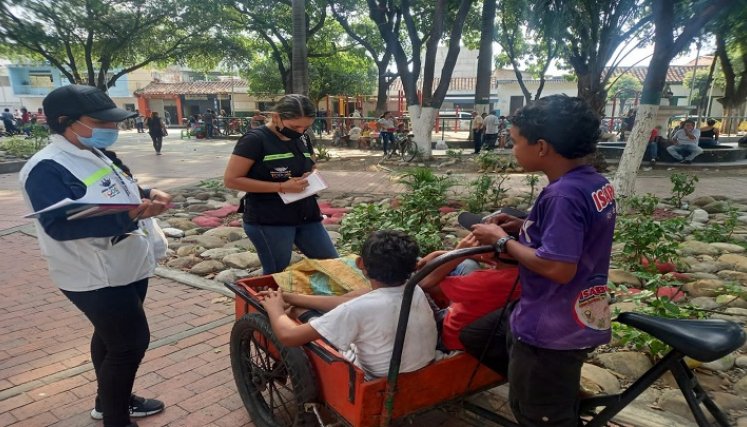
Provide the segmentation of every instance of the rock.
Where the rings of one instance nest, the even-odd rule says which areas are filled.
[[[718,295],[718,290],[724,287],[724,282],[716,279],[702,279],[683,284],[683,289],[691,298],[703,296],[710,297],[714,297]]]
[[[705,206],[716,201],[713,197],[709,196],[699,196],[692,200],[692,204],[700,207]]]
[[[725,201],[715,201],[713,202],[701,207],[701,208],[710,214],[727,212],[729,208],[729,202]]]
[[[222,207],[217,209],[204,211],[202,215],[210,216],[218,218],[224,218],[232,214],[237,212],[239,206],[231,205],[225,205]]]
[[[700,367],[714,371],[727,371],[733,367],[735,363],[736,359],[736,355],[732,353],[714,361],[710,362],[703,363]]]
[[[621,351],[617,352],[597,354],[596,358],[602,366],[630,379],[637,379],[653,365],[648,357],[643,353],[628,351]]]
[[[193,244],[185,244],[176,249],[176,254],[179,256],[186,256],[203,252],[205,248],[199,245]]]
[[[747,273],[743,272],[740,272],[732,270],[722,270],[717,273],[717,277],[725,281],[734,281],[739,283],[743,285],[743,286],[747,285]]]
[[[203,276],[212,273],[220,271],[224,269],[225,265],[219,261],[215,260],[205,260],[195,265],[190,269],[190,273]]]
[[[214,217],[208,216],[199,216],[192,219],[193,222],[199,226],[205,228],[213,228],[221,226],[223,222],[221,218]]]
[[[330,202],[330,206],[334,208],[343,208],[351,206],[351,201],[348,199],[335,199],[337,200],[333,200]]]
[[[718,279],[720,278],[716,274],[703,272],[694,272],[690,273],[685,274],[689,279],[693,280],[702,279]]]
[[[223,258],[223,262],[228,266],[233,268],[244,269],[249,269],[254,268],[261,267],[261,263],[257,254],[252,252],[242,252],[229,255]]]
[[[179,238],[184,237],[184,231],[177,228],[167,227],[162,229],[163,232],[166,237]]]
[[[221,239],[214,236],[197,235],[193,236],[188,236],[183,239],[184,242],[193,243],[197,244],[207,249],[219,248],[224,246],[225,242]]]
[[[241,238],[243,239],[233,241],[229,241],[224,247],[235,247],[240,249],[243,251],[250,251],[254,252],[256,250],[253,244],[250,239],[246,238]]]
[[[327,231],[332,231],[339,232],[340,226],[340,224],[325,224],[324,226]]]
[[[737,357],[735,361],[735,365],[740,368],[747,368],[747,355],[741,355]]]
[[[709,310],[713,309],[719,306],[715,300],[715,299],[711,297],[702,296],[700,297],[691,298],[690,302],[693,306],[704,309]]]
[[[593,394],[613,394],[620,391],[620,385],[617,377],[605,369],[585,362],[582,367],[581,378],[581,385],[582,389]]]
[[[700,223],[704,223],[708,222],[709,218],[709,213],[702,209],[695,209],[692,213],[692,221],[698,222]]]
[[[222,247],[220,248],[216,248],[210,249],[200,253],[200,257],[210,259],[222,260],[226,256],[232,254],[240,252],[240,249],[235,247],[229,248]]]
[[[199,213],[210,210],[211,208],[205,204],[194,204],[186,207],[185,209],[187,212],[198,213]]]
[[[741,396],[745,395],[736,395],[729,393],[721,391],[713,391],[710,395],[714,401],[723,411],[727,413],[730,411],[743,411],[747,406],[747,401]]]
[[[636,276],[632,273],[628,271],[620,269],[610,269],[608,275],[608,280],[613,283],[617,285],[622,285],[629,286],[637,288],[641,288],[641,280]]]
[[[747,257],[741,255],[735,254],[724,254],[719,257],[718,261],[723,263],[729,266],[729,269],[734,270],[741,272],[747,272]]]
[[[334,245],[337,245],[337,242],[341,239],[341,235],[339,232],[327,230],[327,232],[331,240]]]
[[[236,271],[242,271],[244,270],[228,269],[220,272],[214,277],[214,280],[223,283],[227,284],[231,284],[235,282],[238,278]]]
[[[296,252],[292,252],[291,254],[291,258],[289,264],[290,265],[292,265],[296,263],[301,261],[304,257],[300,254]]]
[[[189,219],[185,218],[172,218],[166,221],[173,227],[184,231],[192,229],[199,227]]]
[[[206,231],[203,235],[209,236],[213,236],[218,237],[225,241],[231,242],[232,241],[237,241],[245,238],[246,236],[245,231],[240,227],[218,227]]]
[[[685,255],[700,255],[704,254],[711,255],[717,255],[721,252],[718,249],[706,243],[695,240],[688,240],[683,242],[679,246],[679,250],[680,254]]]
[[[745,375],[739,380],[734,384],[733,389],[735,393],[741,396],[747,396],[747,375]]]
[[[228,205],[229,204],[222,200],[218,200],[210,199],[205,204],[212,210],[218,210],[228,206]]]
[[[697,273],[715,273],[719,270],[719,266],[715,263],[706,261],[708,262],[700,262],[689,264],[688,268],[688,272]]]
[[[190,256],[181,257],[170,260],[166,264],[167,267],[177,269],[188,269],[202,261],[201,259],[193,255],[188,255]]]
[[[196,228],[195,228],[188,230],[185,231],[185,236],[193,236],[202,234],[201,229],[202,231],[202,229],[198,227]]]
[[[736,219],[740,222],[744,224],[747,224],[747,215],[741,215]]]
[[[710,243],[710,245],[718,249],[723,253],[741,253],[745,252],[745,248],[739,245],[734,244],[730,243],[718,242]]]
[[[747,309],[740,308],[734,307],[728,307],[721,313],[713,314],[711,318],[722,319],[739,323],[743,325],[747,322]]]
[[[207,200],[211,197],[211,193],[207,192],[200,192],[195,194],[192,196],[196,199],[205,201]]]
[[[669,389],[663,391],[659,399],[657,407],[661,408],[662,410],[687,419],[692,419],[692,415],[685,399],[679,389]]]
[[[720,305],[731,307],[747,308],[747,301],[735,295],[723,294],[716,297],[716,302]]]

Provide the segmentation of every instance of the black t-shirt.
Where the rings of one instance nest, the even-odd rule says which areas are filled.
[[[232,154],[254,160],[254,163],[246,176],[252,179],[273,182],[285,182],[291,177],[299,177],[307,172],[311,172],[314,163],[311,159],[310,154],[302,139],[293,139],[289,141],[282,141],[265,126],[250,130],[237,142]],[[315,197],[311,196],[287,205],[282,200],[277,193],[246,193],[244,209],[244,221],[251,224],[274,225],[295,225],[321,221],[322,217]]]

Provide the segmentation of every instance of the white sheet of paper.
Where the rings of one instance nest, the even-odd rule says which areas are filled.
[[[316,194],[329,187],[328,185],[319,172],[315,170],[306,178],[309,184],[307,188],[303,192],[297,193],[278,193],[285,204],[289,204],[302,199]]]

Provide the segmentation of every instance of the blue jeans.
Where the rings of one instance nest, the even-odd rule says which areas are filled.
[[[394,142],[394,136],[392,132],[380,132],[380,136],[382,141],[383,149],[384,153],[388,153],[389,142]]]
[[[668,146],[667,149],[668,153],[674,158],[679,161],[692,161],[696,157],[701,154],[704,150],[694,143],[679,143],[677,144]]]
[[[658,143],[659,142],[655,141],[653,142],[649,142],[646,148],[646,153],[645,151],[644,159],[653,160],[657,159],[658,155]]]
[[[294,243],[303,254],[310,258],[317,259],[327,259],[340,257],[337,252],[321,222],[317,222],[292,226],[284,226],[249,224],[244,222],[244,229],[247,235],[254,245],[263,268],[263,274],[271,274],[284,270],[289,264]]]

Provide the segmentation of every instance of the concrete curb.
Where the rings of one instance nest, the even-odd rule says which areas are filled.
[[[185,272],[164,267],[158,266],[156,269],[155,274],[163,278],[165,278],[196,288],[211,291],[232,298],[234,297],[234,293],[227,289],[222,282],[202,278]]]
[[[0,174],[15,173],[20,171],[27,161],[24,160],[22,161],[16,161],[6,162],[0,163]]]

